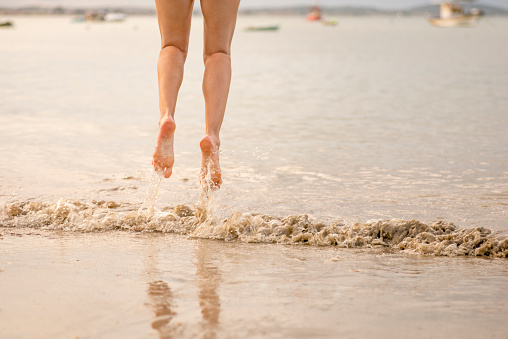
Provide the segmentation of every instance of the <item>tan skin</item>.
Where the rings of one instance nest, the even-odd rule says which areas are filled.
[[[219,151],[220,141],[219,134],[225,111],[231,79],[231,43],[236,23],[236,19],[240,0],[200,0],[204,21],[204,44],[203,57],[205,68],[202,87],[205,103],[205,122],[206,128],[205,135],[199,144],[202,152],[201,181],[209,175],[212,187],[219,188],[222,182],[219,160]],[[159,104],[160,110],[159,131],[153,156],[153,167],[166,178],[171,177],[174,161],[173,142],[176,125],[174,120],[176,103],[179,89],[183,79],[184,64],[187,55],[193,5],[194,0],[155,0],[161,38],[161,48],[158,63]]]

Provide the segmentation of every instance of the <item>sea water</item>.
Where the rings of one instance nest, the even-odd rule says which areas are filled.
[[[305,214],[316,220],[350,225],[380,219],[416,220],[426,224],[441,222],[468,228],[482,227],[495,231],[506,229],[508,194],[508,98],[507,51],[504,19],[486,21],[473,30],[436,30],[420,18],[348,18],[335,28],[308,23],[298,18],[263,18],[282,23],[279,33],[252,33],[242,29],[257,18],[244,17],[239,20],[233,48],[233,80],[222,136],[221,162],[225,183],[215,199],[225,218],[234,212],[262,214],[274,218]],[[155,68],[159,45],[157,25],[153,17],[134,18],[119,24],[72,24],[69,18],[41,18],[18,18],[16,28],[2,31],[0,125],[2,202],[26,203],[29,198],[51,205],[61,198],[78,200],[85,204],[105,200],[139,206],[149,186],[151,155],[157,130],[157,84]],[[162,184],[151,200],[158,196],[158,209],[185,205],[192,208],[199,195],[200,138],[204,132],[203,102],[200,83],[203,69],[201,57],[202,21],[195,17],[188,60],[177,107],[174,176]]]
[[[202,66],[202,18],[194,17],[185,75],[176,108],[175,165],[171,179],[160,179],[150,168],[158,121],[156,63],[160,45],[156,17],[133,17],[122,23],[72,23],[70,17],[18,17],[13,28],[0,31],[0,201],[4,205],[0,217],[3,235],[24,231],[105,232],[106,239],[120,236],[121,231],[159,234],[171,244],[165,233],[184,235],[189,240],[207,238],[245,243],[258,243],[258,262],[266,255],[314,257],[314,284],[325,283],[319,276],[329,270],[329,261],[356,260],[352,252],[328,252],[324,265],[315,251],[323,247],[333,251],[349,247],[372,252],[359,254],[356,265],[395,253],[386,266],[398,272],[399,255],[482,256],[503,258],[485,275],[506,281],[508,181],[508,39],[506,18],[487,18],[474,29],[435,29],[421,17],[407,18],[373,17],[341,18],[338,26],[328,27],[296,17],[239,17],[232,50],[233,76],[226,115],[221,133],[221,162],[224,184],[204,200],[200,199],[199,171],[200,161],[199,141],[204,133],[204,105],[201,92]],[[436,282],[443,278],[442,265],[457,265],[454,258],[426,265],[429,281]],[[278,32],[246,32],[243,28],[261,21],[280,24]],[[507,298],[498,285],[491,283],[492,294],[473,297],[475,302]],[[489,303],[496,334],[502,327],[495,320],[505,308]],[[477,265],[461,262],[460,274],[474,275]],[[375,267],[366,267],[367,283],[377,283]],[[165,295],[165,286],[152,280],[155,296]],[[314,249],[300,255],[300,245]],[[464,304],[451,309],[464,312]],[[323,293],[332,293],[332,284]],[[353,285],[363,280],[351,279]]]

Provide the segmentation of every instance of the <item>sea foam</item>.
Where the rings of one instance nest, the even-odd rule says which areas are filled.
[[[147,232],[175,233],[194,237],[253,243],[301,244],[313,246],[334,246],[344,248],[369,248],[382,247],[416,253],[440,256],[480,256],[508,258],[508,238],[505,233],[492,231],[484,227],[468,228],[459,228],[449,222],[440,221],[428,224],[415,220],[402,220],[398,219],[369,221],[364,223],[345,224],[341,222],[326,223],[317,221],[305,214],[280,217],[263,214],[242,213],[236,210],[228,216],[222,217],[213,214],[213,208],[203,205],[192,208],[186,205],[165,208],[160,211],[146,210],[130,204],[123,204],[112,201],[97,201],[85,202],[61,199],[55,203],[36,201],[24,201],[6,204],[0,212],[0,227],[9,228],[25,228],[87,232],[96,232],[116,230]]]

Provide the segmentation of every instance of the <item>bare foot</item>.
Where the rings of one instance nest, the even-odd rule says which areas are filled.
[[[156,172],[162,173],[165,178],[169,178],[172,174],[172,170],[174,162],[174,153],[173,149],[174,133],[176,126],[175,121],[170,117],[162,119],[159,123],[159,131],[153,156],[153,165]]]
[[[212,188],[218,189],[222,183],[221,175],[221,171],[219,163],[219,142],[218,138],[213,138],[207,134],[200,142],[200,146],[202,153],[202,164],[200,176],[200,180],[202,184],[206,183]]]

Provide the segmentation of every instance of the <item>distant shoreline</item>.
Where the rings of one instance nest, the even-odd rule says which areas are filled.
[[[127,7],[123,8],[113,7],[87,8],[44,7],[36,6],[29,7],[9,8],[0,8],[0,15],[83,15],[88,12],[95,11],[100,11],[108,13],[113,12],[121,12],[130,15],[156,15],[155,9],[151,8],[139,8]],[[439,12],[439,5],[427,5],[407,9],[393,10],[380,9],[373,7],[348,6],[328,7],[321,7],[322,13],[326,16],[397,16],[403,15],[408,16],[436,16]],[[309,12],[310,6],[296,6],[294,7],[266,8],[252,8],[240,9],[239,15],[271,15],[296,16],[305,15]],[[486,16],[508,16],[508,10],[489,5],[468,6],[480,9]],[[199,15],[200,11],[195,11],[195,14]]]

